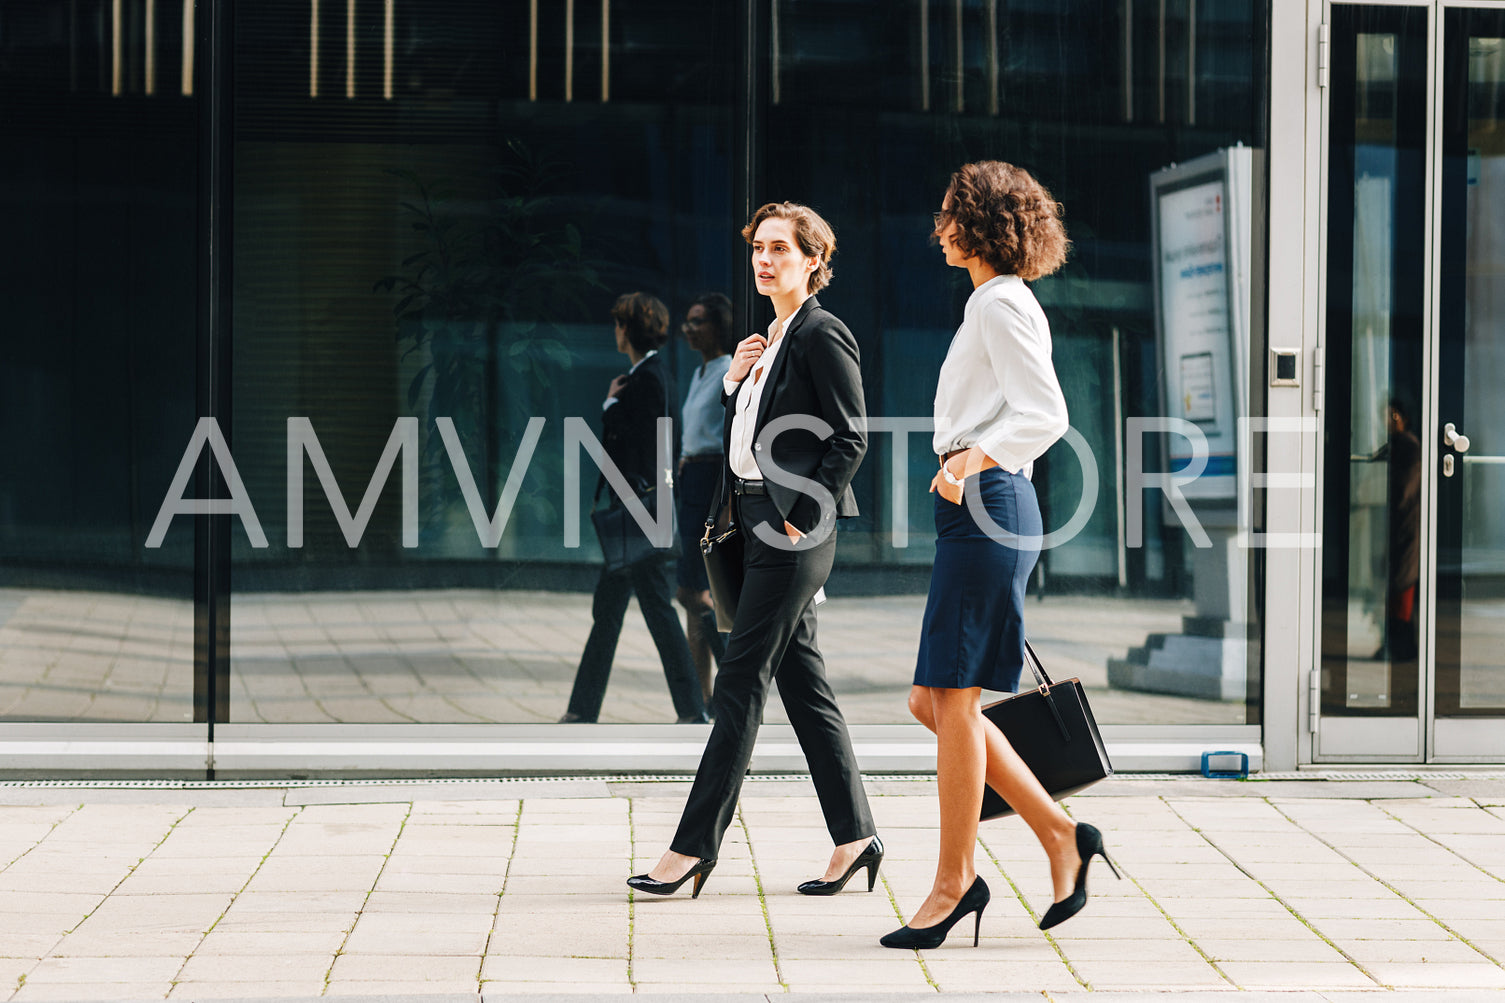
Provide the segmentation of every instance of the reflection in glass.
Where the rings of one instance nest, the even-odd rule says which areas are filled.
[[[595,473],[587,460],[578,497],[565,497],[565,418],[598,425],[602,390],[623,369],[598,320],[624,289],[657,295],[677,318],[706,289],[728,289],[751,330],[765,325],[761,302],[745,292],[740,197],[805,201],[833,220],[842,246],[826,301],[860,339],[871,414],[928,417],[939,365],[967,295],[926,241],[934,197],[958,163],[992,157],[1026,165],[1064,201],[1075,253],[1061,277],[1035,286],[1054,331],[1056,362],[1075,426],[1098,464],[1100,488],[1083,532],[1043,558],[1030,628],[1058,673],[1082,677],[1104,724],[1258,723],[1259,651],[1242,639],[1260,628],[1246,582],[1224,562],[1198,562],[1188,534],[1148,492],[1139,548],[1119,519],[1128,482],[1121,440],[1128,417],[1159,414],[1162,379],[1180,379],[1155,351],[1147,178],[1156,170],[1223,148],[1264,146],[1266,5],[1198,5],[1195,20],[1171,12],[1166,67],[1144,60],[1162,21],[1148,6],[1084,1],[1060,5],[810,2],[767,4],[769,37],[755,67],[743,67],[736,5],[612,0],[608,19],[581,5],[461,0],[350,6],[301,0],[236,4],[233,454],[271,542],[261,549],[234,533],[231,719],[238,722],[554,722],[562,715],[589,625],[599,558],[586,517]],[[919,434],[877,434],[855,484],[863,517],[845,528],[820,627],[829,676],[852,723],[908,723],[906,705],[933,542],[926,490],[936,463]],[[1110,661],[1175,650],[1187,637],[1231,629],[1198,617],[1200,593],[1224,595],[1250,689],[1230,699],[1109,686]],[[657,654],[639,616],[626,617],[601,722],[674,721]],[[1035,468],[1048,528],[1063,525],[1082,499],[1078,459],[1061,446]],[[313,436],[294,441],[302,488],[288,498],[288,419],[306,419]],[[665,350],[683,393],[701,359],[678,340]],[[756,69],[752,120],[734,111],[745,70]],[[417,469],[416,511],[403,509],[404,463]],[[753,128],[750,164],[738,160],[736,134]],[[1165,470],[1167,460],[1150,436],[1145,469]],[[302,546],[291,546],[288,511],[302,513]],[[388,478],[372,478],[390,447]],[[516,490],[501,527],[498,502]]]
[[[261,507],[272,546],[260,550],[237,537],[233,575],[231,718],[237,721],[450,722],[559,720],[590,621],[590,590],[601,564],[587,520],[595,471],[587,459],[577,496],[566,499],[566,418],[599,432],[604,387],[625,370],[604,319],[618,291],[639,289],[664,299],[677,316],[704,289],[727,288],[732,271],[730,13],[697,2],[616,1],[605,16],[569,5],[442,0],[394,7],[323,4],[317,33],[306,0],[237,5],[234,445],[249,492]],[[604,720],[673,721],[656,656],[645,656],[631,615],[620,645]],[[288,500],[288,419],[311,431],[292,449],[303,483]],[[664,351],[683,388],[697,360],[679,341]],[[637,668],[651,661],[657,683],[635,689]],[[372,477],[391,444],[390,483]],[[569,524],[586,524],[580,546],[568,546]]]

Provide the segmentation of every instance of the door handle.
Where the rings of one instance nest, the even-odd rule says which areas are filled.
[[[1470,440],[1466,435],[1458,433],[1454,423],[1449,422],[1444,427],[1443,437],[1445,445],[1450,446],[1459,454],[1466,453],[1470,446]]]

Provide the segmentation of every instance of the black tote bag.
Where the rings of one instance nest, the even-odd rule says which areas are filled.
[[[1021,758],[1057,802],[1107,777],[1113,772],[1099,731],[1079,678],[1051,681],[1032,646],[1026,641],[1026,662],[1039,685],[1034,689],[1015,694],[983,707],[983,714],[999,728]],[[985,785],[980,818],[986,821],[1016,812],[996,791]]]
[[[677,523],[671,521],[670,545],[666,548],[657,548],[621,501],[614,496],[608,508],[593,510],[590,515],[603,555],[606,572],[611,573],[621,570],[655,554],[664,554],[677,558],[681,551]],[[657,488],[637,494],[638,499],[651,515],[657,510]],[[598,485],[597,496],[599,500],[600,489]],[[671,520],[675,518],[671,511]]]
[[[662,554],[676,558],[681,556],[681,549],[676,507],[670,503],[670,541],[667,547],[658,547],[644,532],[620,498],[613,494],[606,509],[596,509],[606,482],[603,474],[597,482],[590,515],[603,555],[605,570],[608,574],[618,572],[656,554]],[[634,494],[650,515],[657,512],[659,485],[631,484]],[[670,386],[664,385],[665,402],[664,417],[670,417],[669,404]],[[662,470],[666,490],[672,490],[672,473]]]

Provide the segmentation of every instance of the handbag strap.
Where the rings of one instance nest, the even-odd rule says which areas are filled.
[[[1041,660],[1031,644],[1026,639],[1024,643],[1026,652],[1025,664],[1028,665],[1038,684],[1039,690],[1061,734],[1063,741],[1070,742],[1071,734],[1056,704],[1053,688],[1055,684],[1046,671]]]
[[[1054,685],[1054,681],[1050,678],[1033,646],[1025,639],[1024,644],[1026,655],[1025,663],[1035,678],[1039,687],[1048,691]]]

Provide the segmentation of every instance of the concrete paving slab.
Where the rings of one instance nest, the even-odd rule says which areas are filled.
[[[300,981],[266,980],[262,979],[251,982],[195,981],[180,981],[175,984],[167,998],[173,1000],[195,1000],[218,999],[245,1001],[255,998],[285,1000],[291,998],[306,998],[317,997],[324,989],[324,979],[309,979]]]
[[[441,993],[458,995],[472,991],[477,982],[473,979],[422,981],[349,981],[331,980],[325,990],[325,997],[346,997],[364,999],[386,999],[408,997],[429,998],[431,994]]]
[[[21,987],[8,998],[14,1001],[48,1000],[53,1001],[117,1001],[160,1000],[166,997],[172,986],[168,980],[156,982],[126,983],[122,982],[54,983],[28,984]]]
[[[69,984],[83,982],[142,983],[171,981],[183,965],[184,957],[177,955],[134,957],[48,957],[38,962],[26,974],[27,985],[54,984]]]
[[[1262,988],[1283,987],[1296,989],[1327,988],[1378,987],[1380,983],[1360,969],[1346,962],[1301,962],[1230,961],[1219,963],[1218,968],[1239,988]]]
[[[477,956],[399,956],[343,954],[334,960],[329,972],[330,982],[401,983],[423,984],[436,982],[455,983],[468,982],[471,989],[477,989],[483,961]],[[441,989],[436,991],[452,991],[452,989]]]
[[[178,977],[182,980],[251,982],[272,972],[281,980],[291,981],[321,979],[329,970],[334,958],[330,953],[284,953],[261,955],[227,954],[217,955],[199,950],[185,962]]]
[[[1377,981],[1386,986],[1413,988],[1459,988],[1505,990],[1505,969],[1490,963],[1387,963],[1367,966]]]

